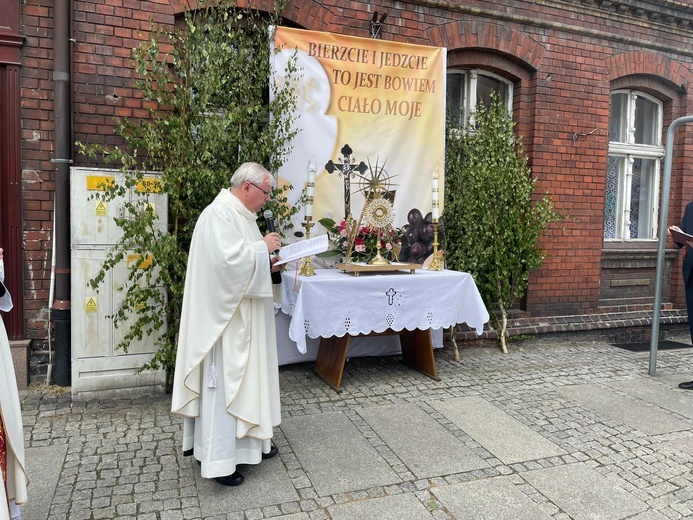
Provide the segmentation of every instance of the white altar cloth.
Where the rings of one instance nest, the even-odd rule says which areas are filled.
[[[281,310],[292,317],[289,327],[289,338],[295,342],[299,351],[303,353],[307,351],[306,338],[327,338],[335,336],[366,334],[374,332],[413,330],[443,329],[459,323],[466,323],[480,335],[489,316],[472,277],[467,273],[446,270],[442,271],[417,270],[413,275],[408,272],[384,272],[380,274],[363,274],[357,277],[334,269],[316,269],[316,276],[300,276],[294,271],[283,271]]]
[[[275,315],[277,342],[278,365],[280,366],[297,363],[311,362],[316,360],[320,339],[306,338],[306,345],[307,349],[305,353],[301,353],[298,349],[297,343],[289,338],[289,329],[292,317],[278,310]],[[401,349],[399,336],[395,335],[387,336],[361,336],[352,338],[349,344],[347,357],[352,358],[374,356],[388,356],[401,354]],[[443,329],[430,329],[430,335],[433,349],[443,348]]]

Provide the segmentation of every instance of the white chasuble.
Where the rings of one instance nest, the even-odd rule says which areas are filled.
[[[2,477],[0,473],[0,520],[11,519],[10,507],[14,508],[13,518],[17,508],[13,504],[24,504],[27,500],[27,488],[28,480],[26,474],[24,446],[24,435],[19,396],[9,342],[3,321],[0,318],[0,414],[2,419],[7,455],[6,482],[2,482]],[[4,294],[0,300],[0,310],[7,312],[12,309],[12,301],[9,292],[5,289]]]
[[[258,464],[263,451],[268,453],[274,428],[280,424],[280,409],[277,353],[269,254],[256,223],[256,215],[247,209],[227,188],[201,214],[193,232],[187,267],[173,386],[172,412],[184,416],[183,450],[193,449],[195,458],[201,462],[202,477],[209,478],[233,474],[237,464]]]

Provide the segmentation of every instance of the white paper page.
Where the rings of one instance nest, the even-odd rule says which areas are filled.
[[[281,265],[291,261],[310,256],[326,251],[329,245],[328,236],[324,234],[314,238],[308,239],[283,246],[277,255],[282,259],[273,265]]]

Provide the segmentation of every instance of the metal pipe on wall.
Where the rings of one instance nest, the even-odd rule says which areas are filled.
[[[55,286],[54,299],[51,305],[54,329],[55,365],[55,384],[59,386],[71,386],[71,274],[69,205],[71,152],[72,148],[71,140],[70,43],[71,0],[54,0],[54,68],[53,73],[54,91],[55,141],[55,155],[52,161],[55,165],[54,226],[55,263]]]

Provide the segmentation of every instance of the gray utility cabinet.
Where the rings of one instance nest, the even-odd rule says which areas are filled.
[[[107,273],[97,292],[88,283],[99,271],[110,250],[123,233],[114,221],[114,217],[125,217],[126,197],[107,202],[98,199],[106,181],[123,182],[124,174],[117,170],[78,168],[71,168],[71,261],[72,283],[71,297],[72,305],[71,343],[72,357],[72,396],[88,397],[121,396],[165,391],[165,371],[138,371],[155,353],[154,339],[146,336],[128,346],[127,352],[116,348],[128,329],[127,323],[122,323],[116,328],[110,316],[121,306],[124,299],[124,285],[128,275],[139,257],[132,253]],[[167,195],[140,186],[127,194],[128,198],[144,197],[158,215],[158,222],[164,232],[167,228]],[[147,175],[147,182],[156,181],[157,174]]]

